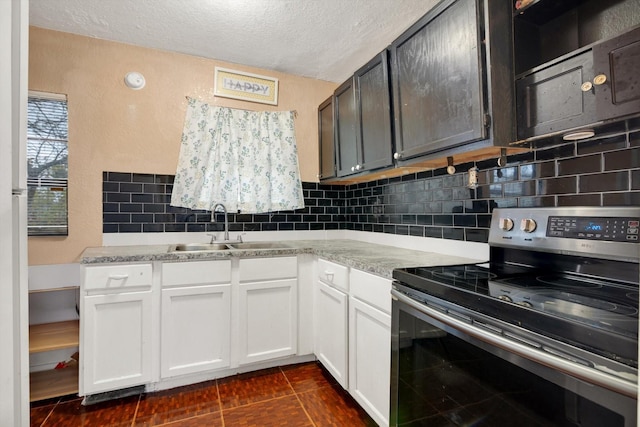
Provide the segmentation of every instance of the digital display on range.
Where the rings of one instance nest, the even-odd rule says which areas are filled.
[[[583,229],[583,230],[589,232],[598,231],[602,231],[604,230],[604,226],[603,228],[602,224],[590,222],[584,226]]]
[[[559,216],[550,216],[548,222],[546,236],[552,237],[605,241],[613,241],[637,243],[639,238],[640,218],[626,217],[591,217]]]

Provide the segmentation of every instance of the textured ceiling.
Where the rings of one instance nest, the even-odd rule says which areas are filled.
[[[436,4],[438,0],[30,0],[30,25],[102,39],[193,55],[340,83],[385,47]]]

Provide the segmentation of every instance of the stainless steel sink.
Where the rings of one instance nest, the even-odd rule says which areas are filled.
[[[170,246],[169,252],[185,252],[208,251],[237,250],[249,250],[272,249],[288,249],[292,247],[284,243],[276,242],[231,242],[227,243],[216,242],[212,243],[192,243],[178,244]]]
[[[180,244],[174,245],[170,248],[170,252],[180,252],[203,251],[212,251],[229,250],[229,245],[222,243],[189,243],[187,244]]]
[[[230,249],[235,249],[239,250],[246,249],[244,250],[259,249],[288,249],[292,247],[284,243],[278,242],[238,242],[236,243],[229,243],[228,245]]]

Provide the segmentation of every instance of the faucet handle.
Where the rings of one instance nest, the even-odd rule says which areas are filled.
[[[208,234],[206,235],[211,237],[210,243],[214,243],[214,242],[216,239],[216,234],[214,233],[206,233]]]
[[[237,241],[240,243],[244,242],[243,241],[242,236],[243,235],[239,234],[237,236]],[[241,234],[245,234],[247,233],[243,233]]]

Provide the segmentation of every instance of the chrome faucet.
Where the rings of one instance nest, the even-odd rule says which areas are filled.
[[[224,214],[224,241],[230,241],[229,232],[228,216],[226,208],[223,204],[219,203],[216,204],[215,204],[212,210],[212,222],[215,222],[215,211],[218,207],[222,208],[222,210]],[[213,240],[214,236],[213,238],[212,236],[212,242]]]

